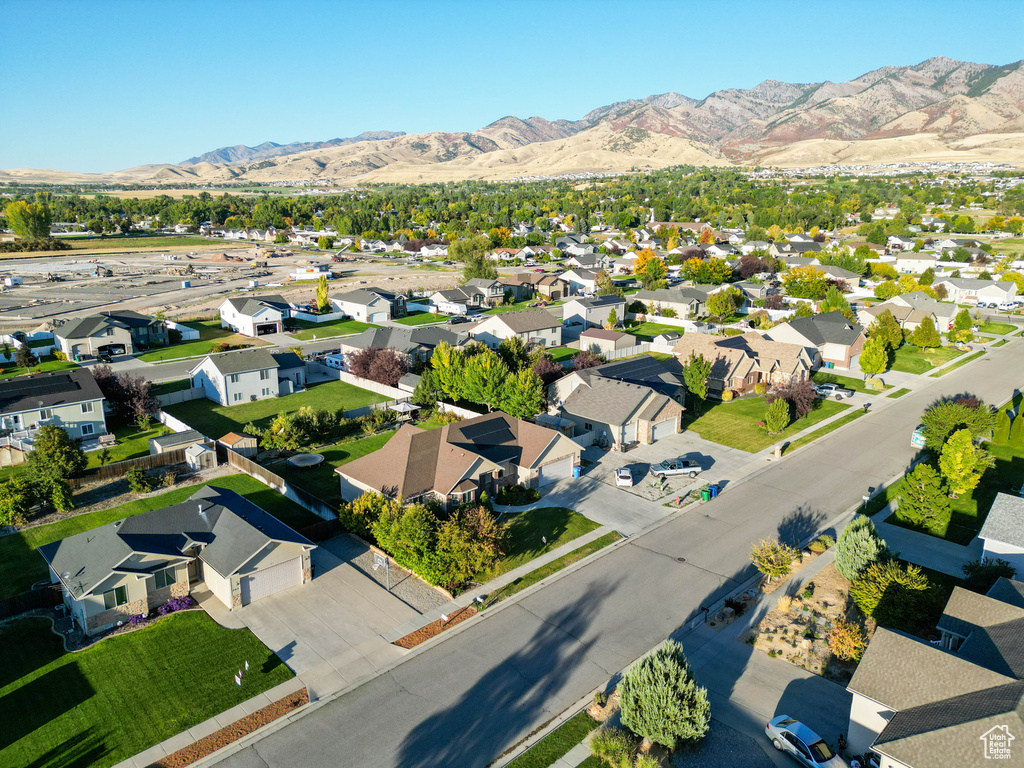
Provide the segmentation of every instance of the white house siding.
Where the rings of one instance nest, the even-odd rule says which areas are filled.
[[[1024,574],[1024,549],[1008,543],[989,539],[983,539],[983,550],[982,557],[1002,559],[1010,563],[1016,570],[1018,574]]]
[[[495,317],[481,322],[471,333],[472,337],[493,349],[497,348],[501,341],[511,336],[519,336],[527,346],[532,342],[545,347],[561,346],[561,326],[520,333],[514,333],[498,320],[498,316]]]
[[[51,413],[49,420],[44,421],[44,412],[36,409],[14,413],[7,413],[0,417],[0,425],[7,428],[30,429],[39,426],[41,422],[63,427],[72,438],[83,438],[97,437],[107,432],[102,400],[93,400],[85,402],[54,406],[48,409]],[[83,411],[83,406],[89,410]]]
[[[603,326],[613,308],[615,309],[617,318],[620,322],[624,319],[625,309],[625,304],[619,305],[612,304],[595,307],[585,307],[574,301],[569,301],[563,308],[563,323],[575,321],[581,322],[586,326]]]
[[[229,302],[225,301],[220,308],[221,328],[231,328],[240,334],[256,338],[258,325],[273,323],[277,324],[277,330],[281,331],[282,313],[270,307],[265,307],[251,316],[237,311]]]
[[[210,566],[204,563],[203,569],[204,581],[211,591],[223,604],[229,608],[233,607],[232,600],[232,587],[230,579],[220,575]]]
[[[878,735],[895,713],[883,705],[853,691],[847,740],[849,747],[847,752],[851,754],[860,754],[868,750]]]
[[[374,300],[367,305],[335,299],[333,302],[340,310],[354,319],[363,322],[381,322],[390,320],[390,302],[383,298],[379,298]]]
[[[271,542],[255,556],[238,569],[238,575],[243,576],[298,558],[302,557],[302,547],[294,544]]]
[[[280,388],[276,368],[262,369],[267,378],[261,378],[261,371],[257,370],[234,374],[223,375],[215,369],[211,362],[205,361],[203,365],[192,374],[192,387],[202,387],[206,397],[222,405],[237,405],[248,402],[280,396]]]

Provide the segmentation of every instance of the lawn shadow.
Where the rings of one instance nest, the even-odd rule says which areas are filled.
[[[90,728],[65,740],[49,749],[31,762],[26,764],[24,768],[83,768],[94,765],[110,752],[93,732],[94,728]]]
[[[77,663],[71,662],[57,667],[26,684],[6,694],[0,701],[0,720],[4,725],[0,732],[0,751],[46,724],[60,717],[92,697],[95,692],[92,686],[80,671]]]
[[[261,668],[261,673],[266,674],[270,673],[287,662],[292,656],[296,647],[296,641],[293,640],[283,647],[269,656],[263,664]]]

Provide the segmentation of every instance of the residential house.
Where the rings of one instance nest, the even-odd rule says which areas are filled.
[[[598,443],[616,450],[624,450],[633,445],[652,443],[681,431],[681,418],[683,410],[679,403],[647,387],[598,376],[591,376],[567,396],[559,409],[559,416],[575,423],[577,435],[593,432]]]
[[[640,290],[630,298],[640,301],[649,309],[653,304],[654,314],[660,314],[667,309],[673,310],[676,317],[683,320],[704,315],[708,292],[694,287],[680,287],[649,290]]]
[[[919,253],[899,251],[897,255],[894,266],[897,272],[909,274],[920,274],[929,268],[935,268],[939,260],[936,255],[930,253],[918,252]]]
[[[811,317],[795,318],[775,326],[768,331],[768,338],[774,341],[799,345],[805,348],[811,357],[813,368],[823,367],[827,369],[858,370],[859,355],[866,339],[863,326],[849,320],[837,310]]]
[[[597,290],[597,276],[600,270],[592,269],[575,268],[567,271],[560,275],[561,279],[569,285],[569,294],[595,294]]]
[[[419,253],[422,258],[429,259],[443,258],[448,256],[448,244],[431,244],[422,246]]]
[[[753,302],[767,297],[768,293],[768,288],[765,283],[749,281],[739,281],[731,285],[741,291],[746,302]],[[723,286],[727,289],[731,284],[727,284]]]
[[[462,304],[470,308],[491,307],[498,306],[503,303],[507,286],[497,280],[475,278],[468,281],[462,286],[451,289],[438,291],[431,295],[429,301],[432,306],[439,306],[445,303]]]
[[[801,381],[808,379],[813,366],[810,355],[802,345],[773,341],[755,332],[749,332],[741,335],[729,337],[706,334],[687,333],[674,345],[673,354],[683,363],[694,353],[703,356],[711,362],[711,371],[708,382],[709,393],[718,397],[726,388],[740,395],[752,392],[757,384],[784,384],[794,380]]]
[[[203,389],[205,397],[221,405],[234,405],[293,393],[305,386],[305,363],[293,352],[273,353],[265,349],[245,349],[209,355],[190,371],[191,387]]]
[[[509,262],[523,259],[520,248],[496,248],[491,254],[491,258],[501,261]]]
[[[572,255],[563,262],[568,267],[583,269],[596,270],[606,269],[611,265],[612,257],[607,254],[599,253],[595,251],[590,252],[582,255]]]
[[[372,287],[353,290],[333,296],[331,300],[333,305],[340,311],[358,321],[370,323],[384,322],[407,315],[406,297],[401,294]]]
[[[922,291],[915,291],[892,298],[885,302],[866,308],[862,306],[857,310],[857,319],[863,326],[869,327],[876,317],[886,311],[890,311],[902,329],[909,331],[915,330],[926,316],[931,318],[940,334],[949,329],[956,314],[959,310],[955,304],[937,301]]]
[[[70,358],[102,354],[132,354],[137,350],[167,345],[169,341],[168,329],[164,322],[129,310],[106,310],[101,313],[73,319],[54,329],[54,345]]]
[[[1015,568],[1018,574],[1024,574],[1024,498],[1006,493],[997,493],[978,537],[983,543],[982,557],[1007,561]]]
[[[46,425],[58,426],[66,430],[71,438],[84,441],[97,439],[107,433],[104,411],[104,397],[90,371],[84,368],[35,374],[5,379],[0,386],[0,466],[21,464],[32,447],[33,441],[39,427]]]
[[[557,237],[555,241],[555,247],[563,251],[572,246],[581,245],[586,245],[588,239],[590,239],[589,235],[577,233],[569,233]]]
[[[467,333],[458,333],[441,326],[426,326],[403,328],[390,327],[384,328],[369,328],[358,334],[341,340],[339,352],[343,362],[347,356],[368,348],[383,349],[392,349],[405,355],[410,368],[418,362],[428,362],[438,344],[447,343],[454,347],[464,346],[470,339]]]
[[[743,255],[749,255],[755,252],[769,252],[771,243],[767,241],[754,240],[745,242],[740,247],[740,253]]]
[[[537,295],[547,300],[556,301],[566,298],[569,294],[569,284],[557,274],[534,271],[509,275],[505,274],[499,275],[498,280],[507,288],[513,288],[516,292],[516,299],[521,300]]]
[[[552,347],[561,345],[561,322],[545,309],[527,309],[488,316],[469,330],[470,336],[496,350],[501,341],[512,336],[518,336],[527,346]]]
[[[879,755],[881,768],[980,768],[992,764],[994,755],[1011,765],[1017,748],[1010,744],[1007,737],[1024,732],[1024,653],[1020,639],[1024,631],[1024,583],[1000,578],[985,595],[954,586],[937,626],[942,638],[934,643],[878,626],[848,686],[852,699],[847,737],[849,753],[859,754],[870,749]]]
[[[682,404],[685,400],[685,388],[682,364],[674,356],[663,360],[648,354],[622,360],[609,362],[595,367],[570,372],[550,385],[548,389],[549,401],[556,407],[560,406],[575,389],[591,377],[598,376],[637,385],[645,386]]]
[[[933,287],[940,285],[945,287],[947,294],[947,300],[959,304],[975,304],[981,301],[988,303],[1012,301],[1017,295],[1017,285],[1012,281],[1001,281],[972,278],[945,278],[936,282]]]
[[[847,291],[859,286],[861,281],[862,276],[857,272],[833,266],[825,265],[818,267],[829,280],[834,281],[840,285],[840,290]]]
[[[500,411],[429,430],[406,424],[379,450],[337,468],[342,498],[349,501],[370,490],[409,502],[435,501],[449,508],[479,499],[480,493],[486,492],[493,498],[501,488],[516,484],[536,489],[573,475],[573,468],[580,464],[581,447],[557,431],[521,420]]]
[[[716,244],[703,245],[701,248],[708,257],[724,259],[737,255],[737,249],[730,245],[726,244]]]
[[[822,250],[822,244],[814,241],[808,242],[787,242],[772,243],[768,250],[770,255],[779,258],[786,256],[813,256]]]
[[[334,279],[329,264],[310,264],[306,266],[297,266],[293,272],[288,276],[294,281],[317,281],[322,277],[328,280]]]
[[[221,328],[231,328],[234,332],[251,337],[282,332],[285,319],[290,318],[291,306],[281,295],[268,295],[256,297],[240,297],[226,299],[220,306]]]
[[[886,250],[890,252],[901,251],[909,251],[913,249],[915,245],[915,239],[895,235],[891,235],[887,237]]]
[[[279,520],[234,491],[205,485],[182,503],[136,515],[37,548],[48,566],[52,583],[60,585],[64,601],[77,625],[89,636],[126,623],[132,616],[146,615],[173,598],[206,588],[229,609],[242,607],[280,591],[312,579],[310,555],[315,545]]]
[[[637,344],[637,340],[635,336],[623,332],[595,327],[583,331],[579,338],[579,350],[584,351],[590,351],[601,355],[605,355],[618,350],[631,348]]]
[[[626,306],[625,300],[615,295],[608,295],[591,298],[574,298],[563,305],[562,319],[565,326],[575,326],[580,325],[584,328],[595,326],[601,327],[608,319],[613,310],[618,324],[625,320]]]

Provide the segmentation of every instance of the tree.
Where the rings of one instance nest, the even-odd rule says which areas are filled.
[[[852,322],[856,322],[856,317],[848,301],[839,289],[834,286],[829,286],[826,292],[821,308],[822,313],[837,311],[841,313],[844,317]]]
[[[709,315],[721,318],[732,314],[736,309],[736,300],[735,296],[731,291],[725,290],[716,291],[708,296],[706,303],[706,309]]]
[[[515,373],[524,368],[529,366],[530,362],[530,354],[527,350],[524,341],[518,336],[514,335],[508,337],[500,342],[497,351],[497,353],[511,373]]]
[[[590,350],[582,350],[572,357],[571,359],[574,370],[581,370],[602,365],[605,361],[601,356]]]
[[[322,250],[328,250],[334,247],[335,238],[328,236],[320,236],[318,239],[318,248]]]
[[[74,442],[63,428],[52,425],[41,426],[34,438],[33,449],[26,455],[26,462],[30,475],[39,485],[41,496],[46,497],[57,510],[63,512],[70,511],[73,507],[70,489],[67,483],[67,479],[84,470],[87,465],[87,459],[79,446]]]
[[[49,207],[44,202],[35,202],[17,201],[8,205],[4,212],[10,227],[18,237],[28,241],[45,240],[50,237],[50,227],[52,219]]]
[[[994,426],[995,418],[990,409],[980,400],[962,397],[957,399],[939,401],[926,409],[921,420],[927,448],[935,455],[943,449],[949,436],[958,429],[968,429],[974,439],[987,439]]]
[[[712,245],[715,241],[715,235],[710,226],[705,226],[701,228],[698,237],[698,243],[702,245]]]
[[[984,558],[963,564],[962,567],[966,588],[981,594],[987,594],[992,587],[999,578],[1014,579],[1017,570],[1006,560],[989,558]]]
[[[486,350],[469,358],[463,371],[464,379],[464,397],[469,400],[478,403],[487,405],[490,412],[501,401],[509,374],[509,370],[498,354],[490,350]]]
[[[399,503],[382,509],[380,515],[372,525],[372,533],[380,547],[392,555],[398,564],[415,572],[432,583],[438,583],[427,565],[436,548],[436,535],[439,521],[430,508],[421,504],[413,504],[403,508]]]
[[[389,512],[397,512],[401,510],[401,500],[390,499],[374,491],[367,491],[348,503],[343,502],[339,508],[338,517],[347,530],[357,535],[365,537],[371,535],[373,526],[382,515]]]
[[[466,353],[464,349],[454,348],[445,341],[437,345],[431,358],[431,365],[434,371],[434,380],[438,389],[447,397],[454,401],[462,399],[464,391],[464,370],[466,362]]]
[[[935,279],[935,271],[933,267],[929,267],[919,276],[918,282],[923,286],[931,286]]]
[[[836,619],[826,637],[827,644],[831,653],[841,660],[859,662],[867,645],[867,640],[863,632],[857,624],[840,619]]]
[[[33,352],[27,343],[23,343],[17,346],[15,353],[15,362],[18,367],[28,369],[38,364],[39,360]]]
[[[794,315],[798,318],[813,317],[815,313],[812,306],[807,302],[796,302]]]
[[[629,729],[645,739],[673,750],[682,742],[696,742],[708,733],[710,722],[710,706],[706,689],[696,684],[680,643],[670,640],[651,654],[640,659],[625,673],[619,687],[622,722]]]
[[[939,468],[948,485],[949,495],[954,498],[975,488],[984,472],[993,462],[988,453],[975,445],[972,433],[967,429],[959,429],[950,436],[942,449],[939,458]]]
[[[500,400],[500,409],[512,416],[519,418],[532,417],[544,409],[547,403],[546,391],[544,383],[540,376],[531,368],[524,368],[508,378]]]
[[[498,523],[490,510],[482,505],[470,509],[457,511],[438,526],[436,538],[436,548],[430,560],[429,574],[439,583],[448,586],[457,586],[465,583],[473,577],[490,569],[502,554],[502,546],[508,527]]]
[[[886,344],[881,337],[869,337],[863,345],[859,360],[859,366],[862,372],[868,375],[874,375],[882,373],[887,369],[889,360],[889,351]]]
[[[917,328],[913,331],[909,339],[910,343],[921,348],[933,348],[941,346],[941,338],[933,320],[930,316],[926,316],[921,321]]]
[[[781,399],[787,403],[794,418],[802,418],[811,412],[814,408],[817,396],[813,384],[809,379],[799,380],[792,379],[786,383],[773,385],[765,395],[765,402],[769,404]]]
[[[687,392],[692,396],[696,398],[701,407],[706,400],[708,392],[708,381],[711,371],[711,363],[707,358],[692,351],[690,356],[683,369],[684,380]]]
[[[346,367],[353,375],[395,388],[399,381],[408,371],[408,359],[406,355],[391,348],[368,347],[346,355]]]
[[[612,307],[609,312],[602,326],[607,330],[614,329],[618,325],[619,319],[616,311],[614,307]]]
[[[951,507],[939,474],[928,463],[920,463],[904,477],[897,490],[896,497],[898,502],[896,517],[921,527],[945,530],[951,516]]]
[[[558,379],[565,375],[566,371],[564,367],[553,359],[549,353],[541,352],[534,361],[531,367],[534,372],[540,377],[545,386],[549,385]]]
[[[765,430],[770,435],[774,435],[782,433],[790,423],[791,419],[789,404],[785,400],[779,399],[769,404],[765,410],[764,421]]]
[[[903,333],[898,323],[890,310],[886,309],[876,317],[867,330],[867,337],[872,338],[879,338],[889,351],[893,352],[903,344]]]
[[[435,378],[435,373],[431,368],[426,368],[420,375],[420,379],[415,388],[411,399],[413,403],[428,411],[432,411],[436,407],[438,398],[442,394],[438,389]]]
[[[7,526],[16,526],[23,525],[26,521],[28,512],[36,502],[36,491],[32,483],[21,477],[15,476],[0,485],[0,525]]]
[[[974,323],[967,309],[961,309],[954,318],[952,327],[948,333],[949,340],[955,343],[969,343],[973,338],[973,327]]]
[[[143,428],[148,428],[148,422],[159,408],[159,402],[152,392],[152,383],[140,375],[135,375],[126,372],[116,373],[108,366],[94,366],[92,370],[93,376],[101,390],[114,418],[124,424],[134,423]]]
[[[877,562],[890,554],[885,542],[880,538],[870,518],[858,514],[843,530],[836,544],[835,551],[835,566],[844,577],[851,581],[856,580],[868,565]]]
[[[1004,445],[1008,444],[1010,435],[1012,422],[1008,412],[1005,410],[1001,410],[996,414],[992,437],[992,443],[996,445]]]
[[[664,287],[667,268],[664,261],[654,250],[646,248],[638,251],[634,266],[634,276],[639,279],[644,289],[652,289]]]
[[[452,258],[463,263],[463,275],[465,281],[477,278],[494,279],[498,276],[495,262],[486,255],[491,247],[490,237],[483,235],[478,235],[473,237],[456,241],[449,246],[448,252]]]
[[[814,266],[791,267],[783,276],[782,281],[787,294],[793,297],[800,298],[818,299],[825,295],[829,285],[828,280],[822,270]]]
[[[912,627],[920,622],[922,609],[927,601],[929,582],[919,566],[912,564],[902,564],[899,560],[890,559],[869,564],[851,586],[849,593],[850,597],[862,612],[875,619],[878,624],[895,628]]]
[[[733,275],[733,271],[729,264],[722,259],[712,258],[705,259],[701,258],[692,258],[685,261],[682,267],[682,273],[684,278],[699,284],[710,285],[719,285],[731,279]]]
[[[776,540],[762,539],[753,546],[750,554],[751,560],[755,567],[770,580],[774,578],[788,575],[792,569],[792,563],[799,556],[799,552],[794,548]]]
[[[326,276],[321,275],[318,280],[315,297],[316,308],[318,313],[327,313],[331,307],[328,284]]]
[[[616,285],[607,271],[602,269],[598,271],[595,277],[595,281],[597,289],[597,296],[614,295],[624,299],[624,292],[622,288]]]

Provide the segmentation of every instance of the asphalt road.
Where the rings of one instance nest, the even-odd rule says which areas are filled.
[[[1024,344],[1016,341],[901,398],[898,406],[861,418],[847,428],[736,485],[714,501],[679,516],[516,603],[497,610],[356,689],[312,709],[220,762],[232,768],[314,768],[340,765],[421,767],[436,766],[483,766],[680,628],[705,604],[732,591],[753,572],[747,558],[752,541],[779,535],[794,542],[816,531],[861,500],[861,496],[903,470],[914,456],[908,440],[922,410],[937,397],[971,390],[993,404],[1008,399],[1024,377]],[[718,692],[728,695],[728,674],[717,681]]]

